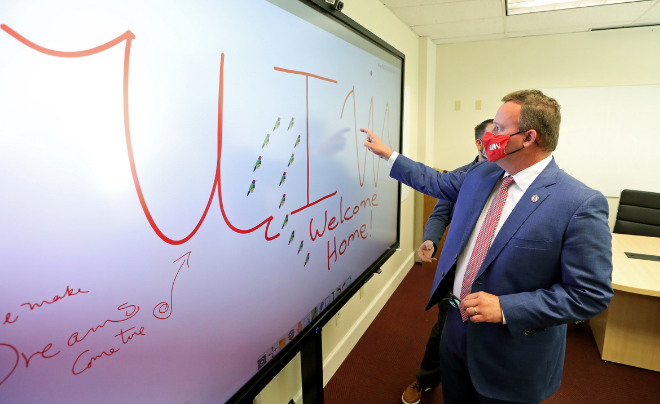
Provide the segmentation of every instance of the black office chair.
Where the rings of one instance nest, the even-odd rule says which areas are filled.
[[[620,198],[616,221],[614,226],[613,233],[617,233],[653,237],[660,237],[660,193],[631,190],[623,190]]]

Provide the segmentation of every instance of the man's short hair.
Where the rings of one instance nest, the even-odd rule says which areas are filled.
[[[523,131],[534,129],[538,135],[538,145],[545,151],[551,152],[555,150],[558,143],[559,129],[561,121],[560,106],[555,99],[549,97],[538,90],[520,90],[507,95],[501,100],[504,102],[513,101],[521,104],[521,113],[518,125],[518,130]]]
[[[492,119],[487,119],[482,122],[475,127],[475,140],[481,140],[485,134],[486,128],[489,124],[493,124],[494,120]]]

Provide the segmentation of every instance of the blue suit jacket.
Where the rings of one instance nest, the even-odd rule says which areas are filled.
[[[567,323],[590,318],[604,310],[613,296],[611,281],[612,268],[611,235],[608,224],[608,205],[604,196],[573,178],[558,167],[553,158],[551,162],[529,187],[495,237],[473,284],[472,293],[482,291],[498,296],[507,324],[475,323],[468,321],[467,342],[468,365],[473,385],[482,395],[502,400],[535,402],[543,400],[553,394],[559,386],[563,369]],[[466,172],[442,174],[431,168],[399,155],[391,170],[390,176],[423,193],[455,203],[453,219],[439,261],[428,308],[436,303],[453,288],[457,257],[463,251],[494,186],[504,171],[494,163],[484,162],[476,164]],[[538,195],[538,202],[532,202],[532,195]]]
[[[429,240],[433,243],[434,249],[433,257],[438,251],[438,244],[442,237],[453,216],[454,204],[443,199],[438,199],[434,208],[426,223],[423,240]],[[468,164],[451,171],[455,173],[462,171],[466,171],[478,162],[476,157],[473,161]]]

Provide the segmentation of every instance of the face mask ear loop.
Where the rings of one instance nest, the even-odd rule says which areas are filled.
[[[487,160],[487,156],[486,152],[485,148],[486,149],[482,139],[478,139],[481,144],[481,149],[479,149],[479,155],[483,158]]]
[[[508,156],[520,151],[526,147],[524,146],[522,146],[522,147],[510,153],[505,154]],[[512,136],[524,133],[527,131],[521,131],[511,135]]]
[[[505,154],[508,156],[518,152],[525,148],[524,146],[510,153]]]
[[[540,148],[541,146],[540,144],[537,140],[538,136],[539,135],[535,136],[535,139],[533,143],[536,143]]]

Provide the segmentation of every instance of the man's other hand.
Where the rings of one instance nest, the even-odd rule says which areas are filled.
[[[367,129],[361,127],[360,131],[366,133],[367,136],[364,142],[364,146],[378,156],[388,161],[391,155],[392,155],[393,151],[386,146],[379,137],[377,137],[374,133]]]
[[[503,322],[501,303],[500,305],[499,297],[494,295],[483,292],[478,292],[467,295],[460,304],[460,308],[466,311],[467,314],[472,322],[478,322],[501,323]]]
[[[432,258],[435,249],[433,243],[429,240],[425,240],[420,246],[418,250],[418,255],[422,261],[430,263],[437,260],[437,258]]]

